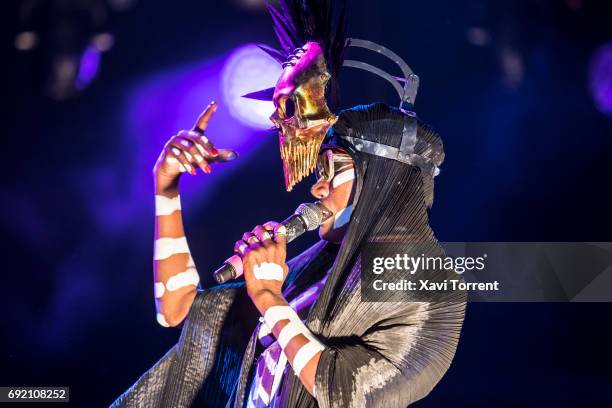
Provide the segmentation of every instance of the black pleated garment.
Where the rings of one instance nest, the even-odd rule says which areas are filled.
[[[289,300],[328,273],[328,278],[321,294],[311,309],[306,324],[326,347],[318,363],[315,384],[317,399],[311,396],[290,368],[285,373],[278,397],[271,403],[276,407],[405,407],[427,395],[447,371],[456,350],[465,310],[465,293],[457,293],[443,302],[403,301],[385,301],[384,294],[379,303],[361,301],[360,250],[365,242],[389,242],[390,251],[396,241],[398,251],[406,252],[405,242],[419,242],[419,249],[412,256],[444,256],[443,252],[429,226],[428,208],[432,201],[433,181],[424,179],[419,168],[383,158],[353,151],[347,146],[355,162],[357,200],[349,228],[340,247],[322,241],[289,262],[290,274],[285,284],[284,296]],[[204,290],[198,293],[182,331],[178,344],[113,403],[113,407],[201,407],[244,406],[259,352],[255,332],[259,314],[249,300],[243,284],[232,284]],[[403,126],[403,113],[381,104],[353,108],[342,113],[327,140],[332,142],[348,134],[399,147]],[[419,138],[423,151],[431,151],[430,142],[442,145],[431,129],[419,123]],[[403,277],[398,270],[397,275],[398,280]]]

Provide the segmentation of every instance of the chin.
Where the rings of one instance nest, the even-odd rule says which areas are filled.
[[[346,231],[345,227],[335,230],[330,225],[326,226],[325,225],[320,227],[319,232],[319,236],[322,240],[334,243],[341,243],[342,240]]]

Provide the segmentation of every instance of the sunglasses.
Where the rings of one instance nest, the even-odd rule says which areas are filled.
[[[333,179],[334,175],[338,174],[348,169],[353,167],[353,160],[350,155],[339,149],[325,149],[318,157],[316,168],[317,181],[323,180],[330,181]]]

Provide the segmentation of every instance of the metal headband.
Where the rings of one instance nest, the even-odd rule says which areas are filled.
[[[395,88],[400,98],[400,108],[410,108],[414,105],[419,85],[419,78],[411,69],[401,57],[385,47],[370,41],[351,38],[347,40],[346,47],[358,47],[367,49],[376,52],[389,58],[399,66],[404,76],[405,77],[394,77],[381,69],[365,62],[353,60],[345,60],[342,66],[357,68],[371,72],[389,81]]]

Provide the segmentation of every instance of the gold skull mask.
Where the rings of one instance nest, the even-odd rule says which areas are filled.
[[[276,108],[270,119],[279,130],[280,151],[283,164],[285,183],[287,191],[291,191],[294,185],[314,171],[320,146],[329,128],[336,122],[337,118],[329,109],[326,102],[326,86],[331,76],[328,70],[323,51],[320,45],[315,42],[309,42],[296,50],[283,65],[283,70],[274,90],[273,101]]]

